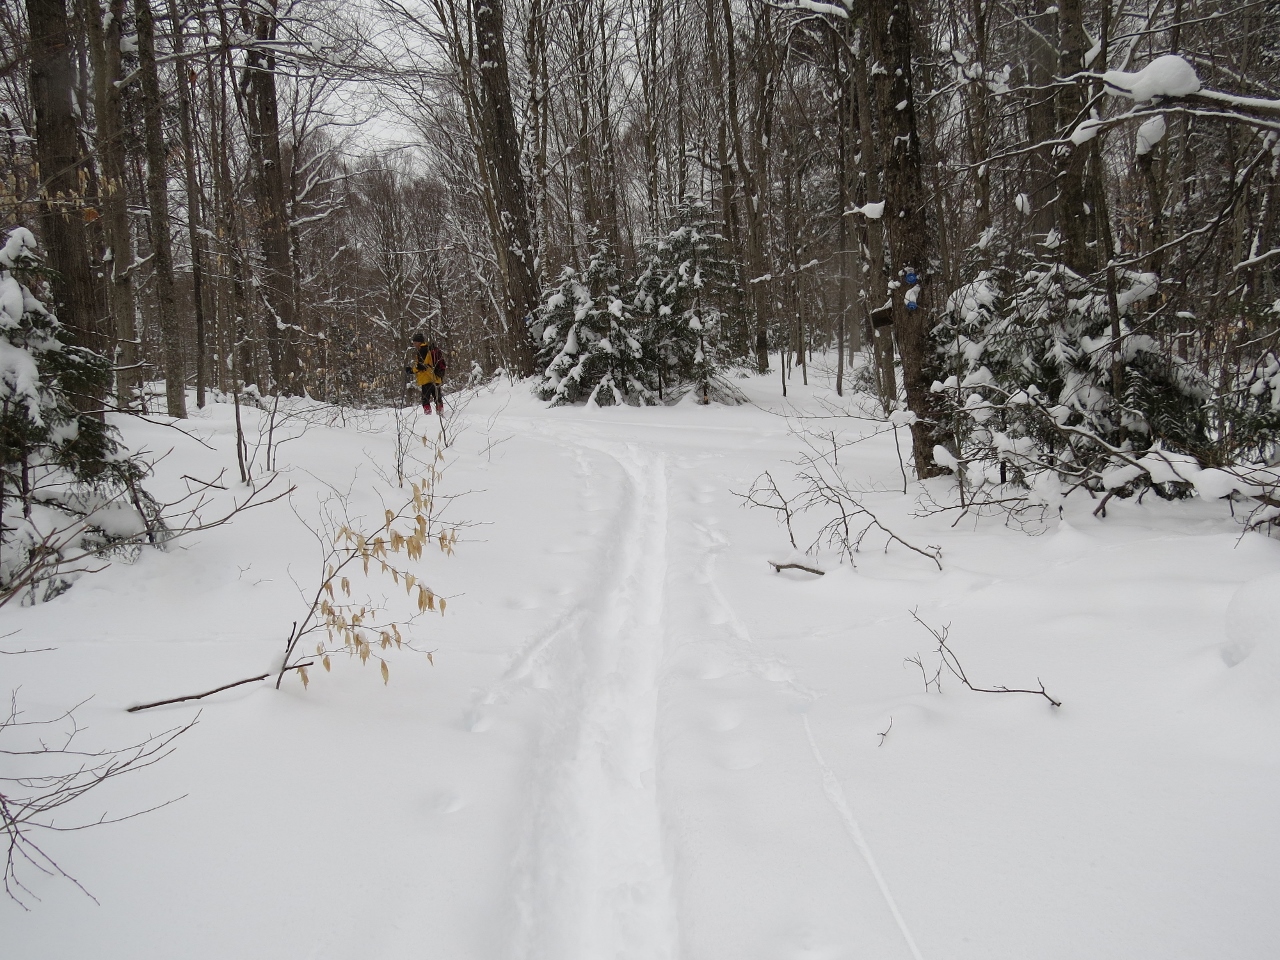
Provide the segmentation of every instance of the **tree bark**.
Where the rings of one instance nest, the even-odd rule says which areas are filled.
[[[1052,148],[1041,145],[1056,139],[1057,129],[1056,101],[1051,91],[1058,68],[1057,35],[1057,7],[1052,0],[1035,0],[1034,8],[1024,23],[1027,52],[1025,67],[1029,86],[1025,114],[1028,143],[1031,148],[1027,195],[1032,208],[1030,219],[1031,232],[1044,237],[1055,227],[1056,205],[1050,201],[1054,191],[1054,162],[1050,154]]]
[[[117,403],[125,408],[136,402],[143,381],[133,276],[135,264],[134,246],[128,211],[125,135],[122,108],[122,70],[120,45],[127,8],[126,0],[107,0],[104,14],[98,0],[90,0],[88,23],[94,68],[98,160],[100,169],[99,201],[108,248],[103,257],[107,275],[108,298],[114,326],[114,359]]]
[[[476,38],[478,62],[476,91],[478,111],[477,124],[482,149],[479,153],[483,172],[489,183],[497,213],[493,239],[505,286],[506,332],[510,359],[517,373],[523,376],[534,372],[534,349],[525,319],[533,314],[539,304],[539,284],[530,221],[529,201],[521,161],[521,149],[514,112],[505,42],[503,0],[469,0]]]
[[[863,292],[867,327],[871,330],[873,354],[878,375],[878,385],[882,406],[887,413],[897,405],[897,384],[892,326],[875,326],[872,315],[888,303],[888,280],[885,269],[885,231],[883,218],[866,218],[862,234],[865,257],[864,265],[865,287]],[[885,198],[877,147],[874,104],[890,96],[885,74],[878,74],[877,89],[873,90],[868,62],[872,52],[868,47],[873,43],[878,47],[879,42],[872,39],[869,21],[865,27],[867,43],[862,44],[853,60],[853,82],[857,108],[858,138],[863,180],[865,184],[864,202],[870,203]]]
[[[168,203],[167,155],[162,126],[163,107],[155,56],[154,19],[149,0],[135,0],[135,17],[138,41],[141,105],[144,116],[144,133],[147,161],[147,190],[151,227],[153,277],[156,307],[160,323],[168,416],[185,419],[185,345],[175,297]]]
[[[941,473],[932,455],[937,417],[935,396],[931,391],[935,350],[928,321],[931,313],[929,271],[931,265],[932,235],[926,216],[928,200],[923,181],[921,146],[918,135],[913,78],[913,21],[909,0],[870,6],[870,28],[873,53],[888,70],[888,97],[878,97],[880,152],[885,157],[884,184],[889,245],[892,261],[892,275],[902,285],[893,297],[893,324],[902,361],[904,386],[909,407],[919,419],[911,426],[916,474],[922,479]],[[913,268],[921,279],[916,309],[909,309],[905,273]]]
[[[1066,158],[1058,183],[1057,222],[1062,235],[1062,256],[1066,265],[1081,275],[1092,273],[1098,266],[1094,227],[1095,220],[1089,209],[1091,192],[1086,181],[1090,148],[1076,147]],[[1082,0],[1060,0],[1058,13],[1060,54],[1059,71],[1063,76],[1073,76],[1084,70],[1084,58],[1089,42],[1083,26]],[[1058,130],[1065,134],[1084,118],[1085,96],[1081,81],[1072,80],[1059,85],[1057,90]]]
[[[78,141],[73,99],[76,74],[66,0],[26,0],[31,42],[30,92],[36,132],[35,156],[40,170],[40,229],[47,261],[55,273],[50,283],[55,311],[73,344],[104,355],[107,347],[97,317],[97,295],[91,272],[88,237],[85,228],[85,186],[89,173]],[[101,407],[101,397],[85,394],[77,398],[77,405],[86,410]]]
[[[242,84],[247,96],[247,112],[251,149],[254,162],[254,197],[258,212],[259,240],[263,258],[265,304],[267,311],[265,337],[271,374],[277,389],[287,395],[294,395],[299,389],[299,378],[294,294],[295,286],[276,84],[276,58],[270,46],[277,38],[276,2],[272,0],[253,20],[254,35],[260,45],[250,48]]]
[[[192,76],[194,72],[184,59],[183,25],[176,0],[168,0],[168,9],[173,32],[174,51],[177,59],[178,100],[180,131],[182,141],[187,208],[188,239],[192,261],[192,289],[196,339],[195,348],[196,400],[198,409],[205,407],[207,379],[206,366],[206,318],[208,314],[208,299],[205,288],[205,244],[202,238],[203,218],[202,203],[196,168],[196,145],[192,121]]]

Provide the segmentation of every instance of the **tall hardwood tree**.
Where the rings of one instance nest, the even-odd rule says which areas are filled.
[[[476,97],[478,110],[479,154],[494,204],[494,245],[504,284],[507,344],[512,364],[522,376],[533,373],[534,353],[525,318],[532,316],[539,302],[539,280],[531,222],[530,203],[523,170],[522,153],[508,67],[503,0],[469,0],[476,41]]]
[[[139,69],[147,162],[146,192],[150,214],[150,232],[152,247],[152,273],[155,290],[155,304],[159,318],[168,416],[186,418],[184,330],[180,320],[174,286],[174,273],[169,213],[167,157],[163,128],[163,101],[156,61],[154,16],[149,0],[135,0],[135,19],[138,36]]]
[[[104,4],[89,0],[86,17],[94,74],[94,111],[97,127],[96,148],[99,167],[98,200],[107,248],[102,257],[114,335],[117,403],[124,408],[134,402],[143,381],[134,284],[135,262],[134,243],[128,209],[127,155],[123,114],[124,74],[122,59],[123,30],[129,10],[128,0],[109,0]]]
[[[35,123],[35,155],[40,171],[40,224],[48,264],[53,268],[52,291],[55,311],[76,345],[105,354],[106,343],[99,320],[98,299],[90,267],[90,245],[85,228],[86,214],[85,198],[89,172],[78,136],[77,74],[66,0],[28,0],[26,5],[30,32],[30,94]],[[79,399],[85,408],[100,405],[102,398],[86,394]]]
[[[253,189],[264,278],[262,292],[267,315],[263,326],[271,375],[276,388],[289,396],[300,389],[298,363],[294,265],[291,247],[285,162],[282,147],[277,84],[279,29],[278,0],[259,3],[244,3],[241,9],[242,26],[254,36],[246,57],[240,89],[245,101],[245,113],[253,166]]]
[[[185,56],[184,25],[176,0],[168,0],[168,11],[172,34],[176,68],[179,121],[185,186],[187,231],[191,262],[193,311],[195,326],[195,365],[197,406],[203,409],[206,399],[206,328],[209,296],[206,287],[206,264],[204,230],[203,201],[198,180],[195,131],[193,124],[193,70]]]
[[[893,324],[902,364],[903,379],[908,405],[918,419],[912,426],[913,452],[917,475],[923,478],[940,473],[933,454],[938,413],[936,395],[931,392],[935,351],[930,337],[932,305],[930,270],[933,232],[927,218],[927,195],[924,185],[919,134],[917,126],[913,55],[915,43],[912,9],[909,0],[870,4],[869,28],[872,54],[884,65],[888,86],[877,99],[879,118],[879,150],[884,159],[884,197],[892,276],[899,285],[893,296]],[[911,273],[921,282],[911,284]]]

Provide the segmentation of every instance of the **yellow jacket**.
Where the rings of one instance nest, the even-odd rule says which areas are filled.
[[[435,371],[443,356],[438,349],[429,349],[425,346],[418,348],[416,361],[413,366],[417,385],[422,386],[430,384],[443,384],[442,377]]]

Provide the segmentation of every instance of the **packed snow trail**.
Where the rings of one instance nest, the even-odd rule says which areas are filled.
[[[759,406],[620,410],[546,409],[517,384],[482,393],[459,426],[443,491],[457,495],[466,533],[454,557],[424,556],[421,573],[449,603],[449,615],[415,621],[412,639],[435,660],[403,651],[391,661],[391,683],[350,661],[303,684],[245,686],[197,703],[130,715],[124,706],[270,666],[299,602],[296,577],[315,570],[315,543],[300,530],[336,490],[350,491],[352,510],[377,518],[403,491],[370,477],[394,455],[394,422],[379,415],[326,419],[282,447],[281,465],[298,494],[166,551],[111,565],[49,603],[2,610],[11,646],[55,647],[38,655],[0,658],[5,677],[35,718],[83,701],[83,750],[130,743],[201,714],[171,757],[99,794],[76,812],[86,821],[177,802],[105,827],[46,836],[50,851],[101,903],[68,884],[42,883],[30,914],[0,900],[0,954],[49,960],[170,958],[179,942],[191,960],[421,960],[422,956],[467,960],[991,960],[1272,959],[1276,953],[1280,828],[1271,812],[1280,783],[1280,640],[1274,629],[1280,542],[1241,533],[1220,502],[1116,501],[1105,523],[1074,498],[1041,538],[985,522],[960,531],[949,516],[921,517],[900,492],[900,460],[888,435],[860,444],[850,469],[894,528],[945,549],[944,571],[906,551],[866,549],[854,568],[819,554],[826,576],[774,571],[764,561],[788,558],[786,531],[733,496],[769,467],[782,483],[798,445],[772,379],[748,379]],[[235,410],[218,402],[192,414],[190,438],[130,417],[121,424],[134,447],[176,448],[149,482],[167,500],[235,462]],[[909,610],[948,625],[967,669],[991,685],[1043,676],[1066,705],[929,688],[904,663],[930,648]],[[830,390],[792,386],[829,425]],[[269,415],[245,407],[250,431]],[[378,577],[360,589],[377,601]]]
[[[518,919],[513,955],[522,960],[618,958],[622,960],[661,960],[675,956],[675,927],[670,878],[664,859],[654,767],[658,668],[662,659],[667,510],[664,460],[632,446],[601,445],[595,449],[617,464],[624,481],[616,512],[600,538],[595,579],[583,587],[568,615],[517,659],[507,681],[523,679],[540,688],[549,711],[536,756],[528,807],[528,822],[519,857],[515,895]]]
[[[513,893],[517,917],[511,955],[521,960],[624,958],[713,960],[844,951],[858,945],[886,957],[922,956],[842,796],[835,802],[831,772],[819,754],[805,713],[819,698],[785,662],[759,648],[717,582],[716,563],[732,546],[706,508],[725,494],[707,475],[707,449],[688,456],[655,451],[656,443],[611,441],[593,429],[534,422],[528,436],[561,448],[575,462],[583,511],[556,524],[564,530],[590,531],[594,554],[588,578],[575,587],[565,608],[515,653],[502,680],[477,702],[473,719],[483,725],[488,708],[529,692],[544,703],[541,733],[532,751],[531,780]],[[805,885],[819,884],[826,895],[791,903],[774,888],[796,872]],[[802,841],[790,838],[793,815],[808,818],[817,828]],[[792,744],[787,758],[766,758],[765,744],[780,736]],[[779,777],[792,801],[782,808],[762,800],[776,792]],[[850,824],[858,858],[838,853]],[[742,715],[742,702],[772,705],[757,718]]]

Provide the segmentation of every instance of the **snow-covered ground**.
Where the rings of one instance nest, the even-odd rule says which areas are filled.
[[[42,899],[28,912],[0,902],[0,956],[25,959],[436,958],[443,960],[713,960],[1273,958],[1280,938],[1280,617],[1280,542],[1242,533],[1223,502],[1112,501],[1103,521],[1081,497],[1035,537],[1000,524],[917,516],[917,487],[904,497],[893,439],[881,435],[840,455],[885,523],[912,543],[941,545],[944,566],[871,536],[853,568],[823,554],[824,578],[767,564],[796,557],[775,517],[736,498],[766,468],[785,483],[801,444],[786,410],[819,412],[828,388],[793,385],[785,408],[773,379],[744,381],[755,406],[545,410],[519,385],[482,390],[456,418],[439,492],[457,495],[448,517],[465,522],[454,557],[432,550],[414,568],[449,605],[407,631],[421,652],[392,652],[388,685],[374,666],[338,657],[331,672],[239,687],[202,701],[127,715],[129,704],[200,691],[272,668],[320,577],[319,515],[326,500],[374,517],[398,505],[390,414],[293,421],[276,455],[293,497],[89,577],[49,604],[0,610],[3,649],[55,648],[0,660],[1,678],[33,720],[82,701],[83,745],[120,746],[200,716],[169,759],[93,792],[58,817],[68,825],[180,800],[125,822],[41,838],[46,848],[99,902],[63,881],[25,875]],[[215,403],[189,420],[190,438],[160,425],[125,423],[130,444],[167,452],[150,487],[168,499],[224,468],[236,475],[232,408]],[[936,645],[912,614],[941,629],[975,685],[1044,686],[1056,699],[970,692],[945,673],[939,694],[906,657],[937,667]],[[402,591],[376,576],[364,584],[393,607]],[[828,419],[809,426],[857,431],[870,425]]]

